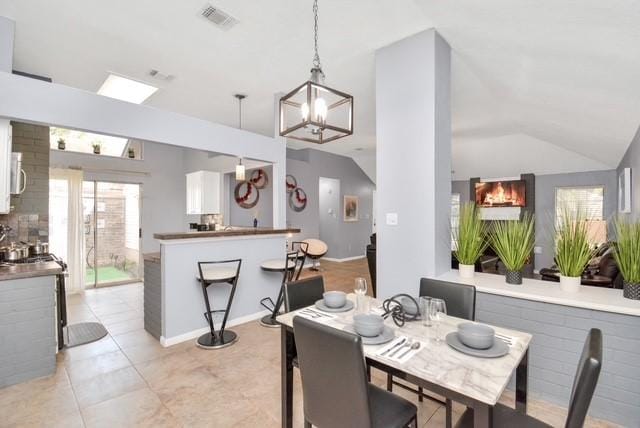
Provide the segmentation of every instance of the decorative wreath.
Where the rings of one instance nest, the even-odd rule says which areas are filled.
[[[237,204],[242,208],[249,209],[255,207],[259,200],[259,192],[255,185],[250,181],[246,182],[241,182],[236,185],[234,191],[234,197]]]
[[[287,193],[290,193],[294,191],[297,187],[297,182],[296,178],[292,175],[286,175],[286,189]]]
[[[251,172],[250,181],[257,189],[262,189],[267,186],[269,181],[267,173],[264,169],[256,169]]]
[[[289,194],[288,202],[291,209],[296,212],[301,212],[306,208],[307,202],[307,196],[303,189],[297,187],[291,192]]]

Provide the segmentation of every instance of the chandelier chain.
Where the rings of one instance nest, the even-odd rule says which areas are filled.
[[[314,18],[314,48],[315,52],[313,60],[313,67],[320,69],[322,68],[318,51],[318,0],[314,0],[313,8]]]

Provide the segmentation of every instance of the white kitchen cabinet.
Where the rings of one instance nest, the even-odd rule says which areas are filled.
[[[11,137],[12,139],[10,121],[5,119],[0,119],[0,214],[8,214],[10,211],[10,190],[11,168],[11,156],[12,150]]]
[[[187,189],[186,194],[187,214],[217,214],[221,213],[220,193],[221,187],[221,174],[217,172],[207,171],[199,171],[186,174]]]

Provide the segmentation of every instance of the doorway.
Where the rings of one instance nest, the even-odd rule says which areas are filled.
[[[84,229],[84,259],[85,265],[84,276],[85,288],[124,284],[141,281],[141,265],[140,242],[141,238],[140,219],[140,184],[134,184],[98,181],[83,181],[82,192],[82,202]]]

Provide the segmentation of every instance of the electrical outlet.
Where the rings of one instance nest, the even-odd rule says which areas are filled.
[[[394,226],[398,225],[398,214],[396,213],[387,213],[386,216],[386,224],[390,226]]]

